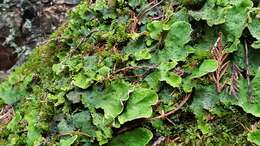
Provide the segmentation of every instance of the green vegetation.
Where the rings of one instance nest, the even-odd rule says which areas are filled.
[[[260,144],[260,125],[259,121],[260,113],[260,68],[259,51],[260,33],[259,24],[260,4],[249,0],[185,0],[173,1],[163,0],[159,2],[112,0],[97,0],[93,3],[89,2],[82,2],[74,11],[69,13],[69,21],[57,30],[45,45],[37,47],[26,63],[14,71],[0,86],[0,106],[5,109],[7,104],[11,105],[12,114],[1,113],[0,136],[0,145],[59,145],[63,146],[80,145],[142,146],[147,145],[172,145],[176,144],[189,145],[251,145]]]

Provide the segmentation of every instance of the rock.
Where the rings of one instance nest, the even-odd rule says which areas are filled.
[[[51,2],[51,0],[42,0],[40,1],[44,4],[47,4]]]
[[[0,71],[0,82],[2,82],[9,74],[8,73],[4,71]]]
[[[80,0],[54,0],[59,4],[55,4],[53,0],[0,0],[0,77],[0,81],[6,77],[6,73],[10,72],[16,67],[23,63],[27,57],[36,45],[45,42],[48,37],[53,31],[53,29],[57,27],[61,24],[66,20],[66,12],[80,2]],[[14,51],[17,54],[13,54]]]
[[[32,19],[37,16],[37,13],[35,8],[34,8],[35,6],[28,0],[24,0],[22,1],[21,2],[21,6],[23,14],[22,18],[25,19]]]
[[[57,4],[62,4],[75,5],[80,3],[80,0],[54,0],[53,2]]]
[[[11,50],[0,45],[0,70],[7,71],[9,69],[15,64],[16,60],[16,55],[11,52]]]

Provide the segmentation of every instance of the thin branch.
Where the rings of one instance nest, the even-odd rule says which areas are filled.
[[[71,131],[73,132],[59,133],[58,137],[59,136],[72,135],[81,135],[89,138],[93,137],[88,134],[84,132],[76,131]]]
[[[191,93],[190,93],[186,95],[185,95],[183,99],[177,106],[175,106],[177,107],[172,110],[164,114],[164,113],[156,117],[151,118],[150,120],[161,119],[163,119],[175,113],[183,107],[186,102],[190,99],[191,95]]]
[[[176,125],[173,121],[166,117],[165,119],[170,123],[173,125]]]
[[[245,124],[243,124],[239,121],[236,120],[236,122],[242,126],[244,130],[249,131],[251,130],[243,125]]]
[[[160,136],[157,140],[153,142],[152,146],[160,146],[160,144],[164,142],[166,138],[164,136]]]
[[[120,72],[124,72],[129,70],[140,69],[154,69],[158,67],[155,65],[151,65],[153,66],[130,66],[119,69],[114,71],[112,74],[116,74]]]
[[[247,91],[248,97],[250,102],[252,102],[254,98],[253,99],[252,91],[253,93],[252,88],[252,84],[250,78],[251,73],[250,73],[249,58],[249,54],[248,49],[247,42],[245,39],[244,43],[245,47],[244,48],[245,59],[246,71],[246,77],[248,88],[248,93]]]
[[[152,118],[145,119],[138,122],[136,122],[133,124],[128,125],[124,127],[122,127],[115,133],[119,134],[134,128],[137,127],[145,122],[152,120],[168,118],[166,117],[169,116],[173,114],[182,108],[186,102],[190,99],[191,95],[191,93],[190,93],[186,95],[185,95],[182,101],[172,110],[166,113],[156,117]]]
[[[148,72],[147,70],[144,74],[138,75],[124,75],[125,77],[132,78],[141,78],[141,79],[145,77],[149,72],[149,70],[154,69],[158,67],[156,65],[152,65],[150,66],[130,66],[119,69],[116,70],[116,68],[115,70],[116,66],[113,67],[113,70],[111,74],[110,74],[106,77],[100,81],[98,82],[102,82],[106,80],[111,80],[115,79],[116,75],[121,72],[125,73],[124,74],[130,70],[141,69],[148,69]]]
[[[80,41],[77,45],[74,50],[77,50],[86,40],[88,38],[94,33],[98,31],[99,30],[95,29],[93,30],[87,34],[87,35],[82,37]]]
[[[145,119],[143,120],[136,121],[130,124],[125,124],[124,126],[120,127],[120,130],[119,128],[117,132],[116,130],[116,135],[120,134],[135,128],[141,125],[146,122],[148,121]]]
[[[139,20],[141,20],[144,15],[149,11],[162,3],[164,0],[162,0],[158,2],[153,5],[151,5],[155,2],[154,1],[148,4],[148,7],[145,7],[138,15]]]

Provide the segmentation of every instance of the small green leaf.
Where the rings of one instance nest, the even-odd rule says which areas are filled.
[[[77,128],[86,133],[94,137],[95,135],[95,128],[92,124],[92,119],[90,113],[87,111],[83,111],[78,113],[77,113],[72,116],[73,125]]]
[[[129,0],[128,2],[131,7],[135,8],[139,6],[139,7],[143,7],[146,3],[146,1],[133,0]]]
[[[63,104],[65,102],[65,98],[64,97],[65,93],[61,92],[55,95],[49,93],[47,96],[47,98],[51,100],[55,100],[55,106],[57,106]]]
[[[198,78],[203,76],[209,73],[216,71],[216,70],[218,67],[218,62],[216,60],[210,59],[206,59],[208,60],[204,60],[202,64],[200,65],[199,69],[192,72],[192,78]]]
[[[27,129],[28,129],[27,135],[27,139],[26,142],[28,146],[30,146],[41,145],[39,144],[43,141],[43,137],[42,137],[40,128],[38,127],[37,126],[38,121],[37,121],[39,113],[37,113],[37,111],[33,109],[33,110],[28,109],[28,114],[27,112],[24,118],[28,123]]]
[[[224,8],[219,6],[216,6],[214,1],[209,1],[211,0],[207,1],[203,8],[198,11],[189,11],[189,13],[192,17],[198,21],[201,20],[206,20],[208,25],[210,26],[222,24],[225,22],[225,16],[227,9],[227,7]]]
[[[161,73],[159,71],[155,71],[153,72],[146,77],[145,80],[151,89],[157,90],[159,87],[160,83]]]
[[[173,48],[167,47],[162,50],[159,51],[157,55],[156,53],[152,59],[151,57],[152,62],[160,64],[160,63],[164,63],[170,61],[176,61],[176,62],[180,61],[184,61],[186,60],[187,56],[195,51],[192,47],[188,46],[178,47],[180,46],[174,46]]]
[[[171,28],[167,35],[165,39],[165,46],[171,48],[175,48],[175,46],[183,47],[185,44],[189,42],[191,38],[190,35],[192,31],[191,25],[188,23],[184,21],[177,21],[171,25]]]
[[[20,100],[28,94],[27,90],[28,86],[31,82],[33,78],[34,77],[30,74],[26,76],[23,76],[15,74],[11,74],[8,79],[4,82],[0,84],[0,97],[4,102],[6,104],[13,104]]]
[[[67,67],[69,68],[69,71],[76,72],[77,72],[83,67],[83,63],[82,58],[79,57],[81,56],[77,56],[71,59],[69,59],[65,62]]]
[[[98,75],[105,76],[107,76],[110,72],[111,69],[109,67],[105,66],[101,67],[97,72],[98,72]]]
[[[192,90],[194,86],[192,83],[192,81],[190,77],[186,77],[188,78],[184,78],[182,79],[183,83],[183,86],[182,84],[183,90],[187,93],[193,92],[192,91]]]
[[[78,103],[80,102],[80,98],[83,93],[82,92],[72,91],[70,92],[67,94],[66,93],[66,98],[67,96],[68,100],[72,102],[73,104]]]
[[[70,146],[75,142],[78,137],[77,135],[74,136],[69,138],[65,138],[61,139],[59,145],[62,146]]]
[[[192,105],[191,103],[190,108],[195,115],[195,116],[197,120],[198,127],[202,132],[204,134],[209,133],[211,129],[210,125],[207,122],[207,116],[205,112],[205,110],[212,113],[215,107],[220,101],[220,95],[217,94],[214,87],[213,86],[209,86],[207,87],[199,87],[195,88],[195,94],[193,98]]]
[[[135,53],[134,55],[137,61],[150,59],[151,57],[151,55],[148,49],[144,49],[140,50],[136,52]]]
[[[236,40],[232,42],[232,43],[229,47],[224,50],[229,53],[233,53],[233,52],[237,51],[240,43],[240,41],[241,40],[237,39]]]
[[[149,130],[145,128],[138,128],[131,131],[128,131],[120,135],[119,135],[112,139],[112,141],[107,145],[110,146],[146,146],[151,139],[152,139],[153,135],[153,133]]]
[[[228,40],[229,41],[233,41],[236,39],[240,38],[241,35],[243,31],[246,26],[247,19],[249,10],[253,6],[253,2],[250,0],[240,0],[240,1],[231,7],[228,11],[225,17],[225,22],[223,26],[223,29],[227,32]]]
[[[66,66],[60,63],[58,64],[54,64],[52,67],[53,72],[54,71],[56,75],[59,75],[64,69],[65,67]]]
[[[98,0],[94,3],[93,3],[91,7],[94,9],[92,10],[99,11],[100,11],[107,8],[107,5],[105,4],[107,4],[105,0]]]
[[[253,95],[253,101],[251,102],[249,101],[248,96],[248,92],[247,81],[244,79],[240,79],[240,86],[238,103],[233,103],[242,107],[244,111],[253,115],[257,117],[260,117],[260,67],[259,67],[257,72],[255,76],[252,81]]]
[[[256,49],[260,49],[260,40],[258,41],[254,41],[252,45],[251,43],[251,47],[255,48]]]
[[[124,112],[118,117],[120,124],[122,124],[128,121],[131,121],[135,119],[143,118],[147,118],[151,116],[152,114],[152,108],[151,106],[155,104],[157,102],[158,98],[158,96],[155,91],[148,89],[140,88],[138,88],[134,90],[134,91],[131,95],[127,103],[127,107],[126,107]]]
[[[123,51],[126,58],[127,58],[131,55],[133,55],[138,51],[143,50],[145,47],[146,49],[145,40],[140,38],[134,41],[130,41],[127,45],[128,46],[124,47]]]
[[[169,62],[161,63],[159,67],[159,69],[162,73],[165,72],[165,73],[174,68],[177,64],[177,62],[175,61],[171,61]]]
[[[17,130],[18,130],[19,126],[19,123],[22,119],[22,117],[19,111],[17,112],[16,113],[14,118],[13,116],[13,118],[9,124],[7,125],[7,129],[8,129],[14,132]]]
[[[98,93],[94,98],[93,101],[92,101],[96,108],[101,108],[104,110],[106,118],[111,117],[115,118],[118,115],[123,111],[123,106],[122,102],[127,100],[129,98],[129,94],[132,92],[132,88],[129,83],[126,82],[122,80],[115,80],[117,81],[112,81],[107,87],[106,85],[106,90],[103,92]]]
[[[92,83],[92,79],[91,79],[82,73],[80,73],[76,75],[73,79],[73,83],[74,85],[83,89],[87,89]]]
[[[251,19],[251,20],[248,25],[249,30],[253,37],[260,41],[260,19],[258,18],[256,18],[256,13],[253,13]]]
[[[182,80],[182,78],[174,73],[169,72],[167,75],[162,77],[161,80],[163,81],[167,81],[165,82],[173,87],[180,87]]]
[[[149,48],[151,46],[154,41],[153,39],[148,39],[146,40],[146,44]]]
[[[163,29],[163,25],[161,21],[152,21],[152,22],[147,24],[147,30],[149,31],[151,38],[155,40],[159,40],[160,34],[161,33]]]
[[[255,131],[249,132],[247,136],[248,136],[247,139],[251,142],[255,143],[256,145],[260,145],[260,130],[258,129]]]
[[[88,108],[92,118],[92,122],[96,127],[98,129],[94,129],[96,130],[95,133],[96,138],[100,145],[102,145],[108,142],[108,139],[112,138],[112,133],[111,124],[114,120],[114,118],[108,118],[103,115],[104,114],[97,113],[97,112],[94,106],[90,101],[92,97],[90,94],[92,93],[82,96],[82,102],[86,108]],[[93,98],[100,97],[98,96],[94,96]]]
[[[180,10],[173,13],[172,12],[172,17],[170,22],[183,21],[189,22],[190,17],[188,13],[188,9],[184,7],[180,9]]]
[[[61,133],[68,133],[73,131],[74,129],[75,128],[71,125],[69,125],[65,119],[62,119],[59,123],[57,127],[58,127],[58,131]]]

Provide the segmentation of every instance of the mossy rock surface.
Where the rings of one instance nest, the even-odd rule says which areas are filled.
[[[0,84],[0,105],[5,112],[1,112],[1,120],[0,145],[26,145],[30,146],[39,145],[110,145],[139,146],[160,144],[165,145],[179,144],[186,145],[252,145],[259,143],[259,122],[260,94],[258,89],[260,85],[260,73],[258,57],[259,52],[254,44],[259,41],[257,24],[259,20],[256,16],[259,8],[251,0],[229,1],[210,0],[203,3],[201,8],[193,9],[180,3],[164,0],[154,4],[147,1],[97,0],[93,3],[84,1],[69,13],[69,20],[52,35],[47,43],[35,49],[26,62],[12,73],[7,80]],[[245,70],[250,70],[252,80],[247,80]],[[249,52],[248,57],[244,54],[245,50]],[[249,64],[245,63],[248,58]]]

